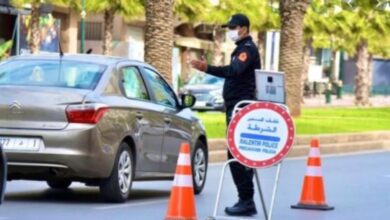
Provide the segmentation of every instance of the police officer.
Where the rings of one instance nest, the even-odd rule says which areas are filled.
[[[230,122],[234,106],[239,102],[243,100],[255,100],[255,69],[261,69],[259,52],[250,35],[250,22],[247,16],[243,14],[235,14],[230,19],[228,23],[222,26],[229,29],[227,34],[230,39],[236,43],[236,47],[231,56],[231,60],[230,65],[224,66],[214,66],[208,65],[204,59],[190,61],[194,68],[212,75],[225,78],[223,93],[226,109],[226,124]],[[244,166],[237,162],[230,163],[230,168],[234,182],[237,188],[238,192],[239,201],[231,207],[225,207],[225,214],[237,216],[251,216],[257,213],[253,198],[254,194],[253,179],[253,170]],[[228,159],[233,158],[228,150]]]

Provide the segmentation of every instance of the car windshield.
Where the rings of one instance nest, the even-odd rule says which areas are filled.
[[[61,62],[57,60],[11,60],[0,64],[0,85],[36,86],[51,87],[62,87],[83,89],[92,90],[94,89],[99,81],[101,76],[106,68],[106,66],[104,65],[74,61],[63,61]]]
[[[204,74],[198,74],[192,77],[191,78],[188,83],[190,85],[207,84],[223,84],[224,81],[223,78],[218,77],[210,75]]]

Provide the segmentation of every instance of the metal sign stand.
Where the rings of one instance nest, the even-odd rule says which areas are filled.
[[[257,187],[259,194],[263,212],[264,216],[266,220],[271,220],[275,201],[277,192],[280,174],[281,169],[282,161],[280,163],[276,164],[277,168],[275,178],[271,201],[269,209],[267,210],[262,189],[261,184],[257,170],[253,168],[255,178]],[[208,217],[207,220],[232,219],[230,220],[239,219],[252,219],[254,218],[236,217],[222,216],[218,216],[218,209],[223,186],[224,178],[226,172],[226,168],[230,163],[239,161],[236,159],[229,159],[224,165],[221,174],[217,194],[217,196],[214,208],[213,215]],[[256,103],[258,101],[240,101],[235,107],[233,113],[233,119],[237,112],[238,112],[248,104]]]
[[[266,220],[271,220],[272,218],[272,214],[276,196],[278,186],[281,167],[282,162],[276,165],[277,167],[274,186],[272,194],[270,206],[268,210],[267,209],[264,199],[264,197],[257,169],[253,169],[257,187],[259,194],[263,212]],[[218,209],[220,201],[220,198],[223,186],[224,177],[226,172],[226,166],[233,162],[239,162],[235,159],[230,159],[224,164],[221,175],[218,188],[216,202],[214,208],[213,215],[207,218],[207,220],[232,219],[243,219],[243,217],[218,216]]]

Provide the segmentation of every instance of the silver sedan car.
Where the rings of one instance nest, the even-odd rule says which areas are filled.
[[[121,58],[91,55],[63,55],[52,54],[34,56],[30,55],[11,58],[0,64],[0,140],[8,159],[8,180],[26,179],[46,181],[51,188],[63,189],[69,187],[72,181],[83,182],[91,186],[99,186],[103,198],[110,202],[123,202],[128,198],[133,180],[169,180],[173,179],[181,143],[189,143],[191,147],[194,189],[195,193],[201,193],[206,180],[208,157],[207,139],[204,127],[201,122],[189,108],[193,106],[195,99],[192,95],[183,95],[179,100],[168,84],[153,67],[145,63]]]

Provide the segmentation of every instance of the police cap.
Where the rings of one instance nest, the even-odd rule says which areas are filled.
[[[227,24],[222,25],[223,28],[229,27],[237,27],[235,26],[248,27],[249,29],[250,25],[250,22],[247,16],[243,14],[239,13],[238,14],[234,14],[229,20]]]

